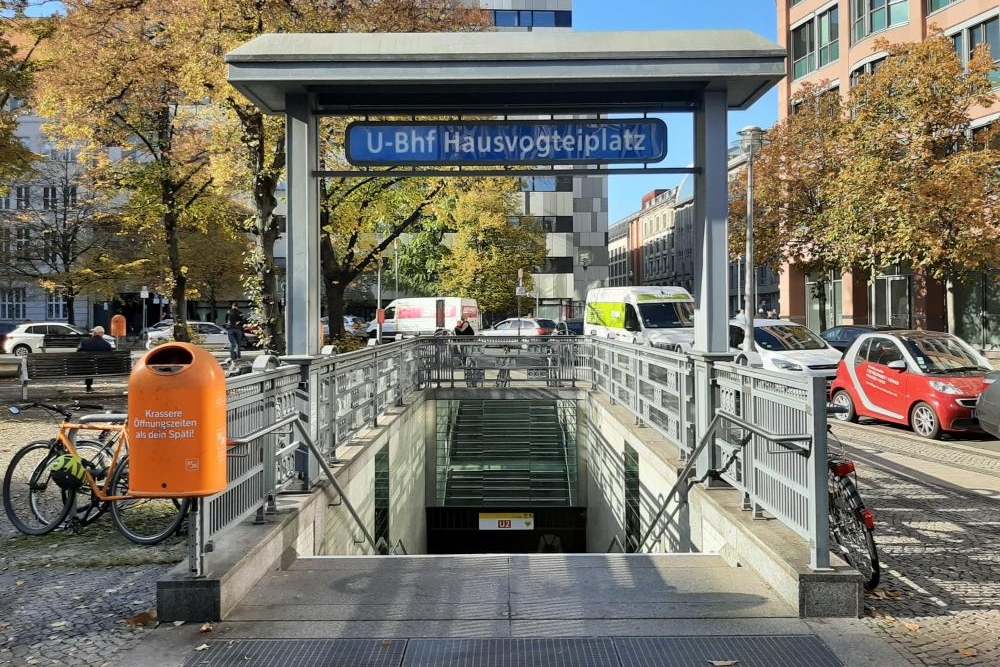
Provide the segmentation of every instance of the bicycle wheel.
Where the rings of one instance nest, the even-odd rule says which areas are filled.
[[[5,474],[2,499],[5,513],[13,525],[21,532],[28,535],[42,535],[52,531],[66,519],[73,507],[74,494],[59,487],[51,478],[50,466],[53,459],[62,453],[62,448],[52,441],[36,441],[25,446],[13,456]]]
[[[877,586],[880,578],[880,566],[873,534],[862,515],[864,507],[857,489],[849,479],[839,478],[834,482],[835,486],[830,499],[830,523],[831,533],[844,559],[862,575],[865,589],[872,590]]]
[[[74,444],[78,454],[83,461],[85,466],[98,484],[102,483],[106,477],[114,452],[113,445],[94,440],[79,440]],[[72,517],[80,526],[85,526],[95,521],[108,510],[109,502],[99,500],[88,484],[79,487],[76,492],[75,512]]]
[[[188,510],[189,499],[157,498],[131,498],[111,502],[111,518],[119,532],[132,542],[143,545],[156,545],[177,532]],[[111,485],[111,494],[117,496],[128,495],[129,486],[128,459],[124,458],[119,463],[115,470]]]

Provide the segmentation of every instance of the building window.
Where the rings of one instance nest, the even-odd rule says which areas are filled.
[[[62,188],[63,200],[64,206],[68,208],[75,207],[77,204],[77,186],[65,186]]]
[[[853,23],[852,38],[855,43],[870,35],[909,22],[909,0],[852,0]]]
[[[867,63],[853,70],[850,75],[850,84],[853,89],[858,84],[862,76],[873,74],[885,61],[887,57],[882,57]]]
[[[545,28],[558,27],[572,27],[572,11],[522,10],[496,10],[493,12],[494,18],[494,26],[499,27],[520,27],[524,28],[539,27]]]
[[[929,0],[929,12],[933,12],[944,8],[951,4],[960,1],[958,0]]]
[[[28,259],[28,244],[30,237],[29,229],[21,225],[10,228],[4,228],[0,229],[0,259],[4,262],[10,262],[16,260],[24,261]]]
[[[984,45],[988,47],[995,64],[1000,63],[1000,17],[994,17],[980,23],[964,29],[951,36],[956,51],[963,64],[967,65],[973,53],[977,47]],[[995,69],[988,75],[995,85],[1000,83],[1000,72]]]
[[[12,206],[12,201],[9,195],[0,197],[0,210],[9,210]]]
[[[17,186],[15,189],[15,198],[16,208],[19,210],[26,210],[30,208],[30,186]]]
[[[43,210],[53,210],[57,208],[58,199],[57,195],[58,189],[55,187],[47,186],[43,188],[43,193],[42,206]]]
[[[572,257],[546,257],[543,263],[542,270],[538,273],[545,274],[564,274],[573,273],[574,262]]]
[[[0,289],[0,320],[11,321],[16,321],[23,320],[26,316],[26,288],[10,288],[6,289]]]
[[[798,79],[819,68],[836,61],[839,57],[839,10],[834,7],[792,30],[792,41],[793,79]]]
[[[50,320],[62,320],[67,319],[67,309],[65,300],[61,292],[47,291],[46,314],[46,318]]]
[[[988,148],[1000,150],[1000,126],[995,122],[972,129],[971,133],[973,142],[976,147]]]

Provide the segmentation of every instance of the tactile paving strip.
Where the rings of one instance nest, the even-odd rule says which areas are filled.
[[[704,667],[708,665],[730,665],[734,667],[845,667],[819,638],[813,635],[788,635],[784,636],[735,636],[511,638],[449,639],[258,639],[209,641],[207,650],[193,653],[183,667],[376,667]]]

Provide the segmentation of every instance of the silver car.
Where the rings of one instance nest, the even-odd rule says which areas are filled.
[[[224,328],[217,324],[209,322],[190,321],[186,323],[197,337],[197,342],[200,346],[211,349],[229,349],[229,340],[227,332]],[[146,346],[147,350],[165,342],[173,341],[173,326],[155,330],[149,330],[147,337]]]
[[[498,323],[490,329],[485,329],[479,333],[485,336],[549,336],[556,330],[556,322],[550,319],[521,317],[523,318],[509,318]]]

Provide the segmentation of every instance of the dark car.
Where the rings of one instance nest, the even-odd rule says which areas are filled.
[[[819,334],[830,346],[843,353],[850,347],[851,343],[862,334],[874,331],[881,331],[894,330],[895,327],[884,325],[841,325],[827,329]]]
[[[17,325],[13,323],[0,323],[0,351],[4,351],[4,343],[7,334],[11,332]]]
[[[556,335],[574,335],[581,336],[584,332],[584,318],[573,318],[557,322],[555,332]]]

